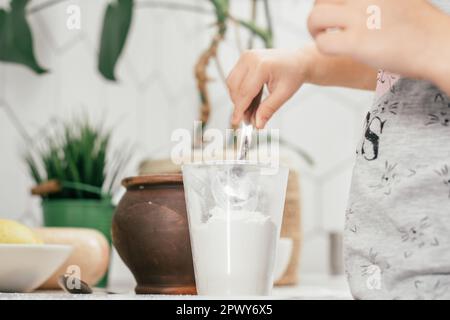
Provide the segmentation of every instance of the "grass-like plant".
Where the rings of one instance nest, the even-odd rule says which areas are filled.
[[[100,126],[96,127],[90,124],[86,117],[70,123],[65,123],[51,132],[47,131],[41,143],[31,146],[31,150],[24,156],[29,170],[37,186],[52,185],[57,187],[38,194],[49,199],[98,199],[110,197],[131,155],[123,152],[108,159],[111,136],[110,132],[103,130]]]

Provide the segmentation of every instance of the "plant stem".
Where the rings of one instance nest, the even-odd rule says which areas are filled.
[[[217,31],[212,40],[208,48],[202,53],[195,66],[195,74],[201,103],[200,110],[200,119],[202,123],[202,129],[206,126],[210,117],[211,107],[209,94],[207,86],[209,80],[207,70],[210,60],[216,57],[218,48],[225,36],[227,30],[227,26],[226,24],[228,15],[229,5],[228,0],[209,0],[215,9]]]
[[[259,0],[251,0],[251,20],[254,25],[256,23],[257,13],[257,1]],[[249,49],[253,48],[254,38],[255,33],[251,33],[248,43],[248,49]]]
[[[228,18],[232,21],[233,21],[246,28],[257,36],[261,38],[267,48],[269,48],[273,46],[272,42],[272,38],[269,31],[260,28],[254,24],[254,23],[235,18],[235,17],[229,15]]]
[[[270,8],[268,0],[264,0],[264,5],[266,17],[267,23],[268,32],[270,36],[271,40],[272,43],[273,41],[273,26],[271,14]]]
[[[12,123],[13,125],[22,137],[27,143],[27,144],[31,144],[32,140],[31,136],[28,133],[25,128],[22,124],[19,119],[16,115],[11,107],[4,101],[0,100],[0,108],[4,108],[4,110],[6,114]]]
[[[231,21],[233,25],[233,27],[235,34],[237,48],[240,54],[241,53],[242,53],[244,49],[242,43],[241,38],[240,27],[239,23],[235,22],[236,21]]]
[[[69,1],[70,0],[49,0],[45,2],[30,8],[27,11],[28,14],[33,14],[40,11],[50,7],[57,4]]]
[[[224,35],[220,30],[213,38],[210,45],[207,49],[200,57],[195,67],[195,74],[197,81],[197,85],[201,102],[200,113],[200,119],[202,123],[202,126],[206,126],[209,119],[211,108],[209,95],[207,87],[207,84],[209,80],[207,73],[207,69],[210,59],[215,57],[220,43],[223,39]],[[219,26],[219,31],[221,28]]]

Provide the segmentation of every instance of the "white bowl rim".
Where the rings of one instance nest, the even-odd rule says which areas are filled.
[[[47,249],[51,248],[60,249],[73,249],[73,245],[63,244],[23,244],[5,243],[0,243],[0,248],[38,248]]]

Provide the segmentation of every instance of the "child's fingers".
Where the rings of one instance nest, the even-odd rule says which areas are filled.
[[[329,29],[345,29],[348,23],[347,12],[342,6],[333,4],[322,4],[314,7],[310,14],[308,21],[308,27],[310,34],[315,38],[318,33],[325,31]]]
[[[234,99],[239,96],[239,89],[243,80],[244,80],[249,70],[248,66],[244,63],[243,59],[240,59],[237,64],[233,69],[227,79],[227,84],[229,91],[230,96],[233,101],[233,103],[235,103]]]
[[[257,110],[256,115],[256,128],[260,129],[264,128],[268,121],[273,115],[290,97],[289,93],[280,87],[273,91],[260,105]]]
[[[242,81],[236,97],[234,102],[235,104],[235,108],[232,119],[232,123],[236,124],[240,122],[246,110],[250,105],[252,101],[256,96],[266,81],[265,76],[265,72],[264,67],[260,66],[253,71],[250,71],[246,76],[244,80]]]

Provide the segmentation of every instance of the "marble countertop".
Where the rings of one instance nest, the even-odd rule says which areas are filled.
[[[298,286],[276,287],[273,289],[272,296],[268,297],[236,297],[232,299],[277,299],[300,300],[345,300],[352,299],[351,295],[344,277],[340,276],[334,276],[310,275],[303,278]],[[102,290],[95,290],[94,294],[86,295],[73,295],[65,293],[61,291],[38,291],[30,293],[0,293],[0,300],[68,300],[72,299],[83,300],[179,300],[188,300],[211,299],[211,297],[194,296],[144,295],[136,295],[131,288],[117,286],[117,288],[110,288],[111,291],[116,293],[107,293]],[[221,297],[214,297],[219,299]]]

